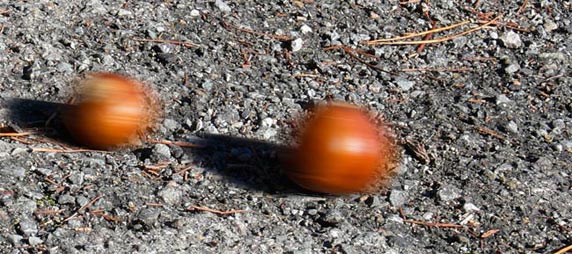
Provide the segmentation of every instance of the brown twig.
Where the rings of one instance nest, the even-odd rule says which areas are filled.
[[[366,57],[374,58],[373,57],[378,58],[375,56],[364,52],[364,51],[351,48],[347,46],[341,45],[333,45],[335,46],[329,46],[322,49],[326,51],[336,49],[340,49],[354,59],[359,62],[373,69],[383,72],[393,74],[391,73],[393,72],[382,69],[379,67],[375,65],[369,63],[365,61],[360,58],[355,54],[353,53],[355,52]]]
[[[430,222],[426,222],[411,220],[407,219],[406,216],[405,216],[402,208],[400,208],[399,211],[401,217],[403,221],[403,222],[408,223],[430,227],[449,228],[465,228],[461,225],[449,223],[442,223]]]
[[[405,142],[405,149],[412,153],[414,158],[420,161],[421,163],[425,164],[431,162],[431,158],[426,149],[424,144],[408,139],[406,139]]]
[[[143,170],[155,176],[159,176],[161,171],[165,168],[169,166],[172,163],[168,162],[160,162],[160,163],[153,165],[145,165],[143,166]]]
[[[154,39],[150,39],[134,37],[132,40],[137,41],[146,42],[165,43],[171,44],[184,46],[189,48],[194,47],[199,47],[199,45],[188,42],[179,41],[175,40]]]
[[[30,145],[35,143],[33,142],[32,142],[26,139],[17,137],[10,137],[10,139],[14,140],[23,144]]]
[[[497,229],[491,229],[493,230],[489,230],[481,235],[480,238],[483,239],[487,238],[495,234],[501,230]]]
[[[463,226],[461,225],[449,223],[444,223],[430,222],[426,222],[411,220],[404,220],[405,223],[409,223],[419,225],[430,227],[445,228],[463,228]]]
[[[4,10],[0,10],[0,15],[9,14],[10,14],[10,12],[12,11],[8,10],[2,9]]]
[[[58,193],[64,190],[65,190],[65,186],[61,185],[63,184],[58,183],[53,180],[48,176],[44,177],[44,180],[49,183],[57,187],[56,188],[55,190],[57,194]]]
[[[33,147],[32,150],[32,152],[45,152],[64,153],[72,153],[91,152],[97,152],[108,153],[108,151],[99,150],[85,149],[65,149],[53,148],[49,148]]]
[[[517,13],[518,14],[522,13],[526,8],[528,4],[529,1],[528,0],[524,0],[522,4],[518,10]]]
[[[471,98],[467,100],[467,102],[472,103],[477,103],[479,104],[485,102],[484,100],[476,98]]]
[[[469,57],[467,58],[463,58],[463,60],[468,61],[480,61],[484,62],[487,61],[496,62],[497,60],[496,58],[492,57]]]
[[[427,31],[416,33],[414,33],[403,36],[391,38],[379,39],[367,41],[363,41],[362,43],[368,45],[379,45],[379,43],[386,42],[396,41],[408,39],[418,37],[429,34],[437,33],[438,32],[452,29],[461,26],[471,23],[467,19],[467,21],[463,21],[455,24],[444,27],[436,28]]]
[[[15,192],[11,190],[1,190],[0,193],[0,195],[5,195],[7,196],[15,194]]]
[[[225,211],[217,210],[205,207],[191,205],[185,209],[188,211],[203,211],[212,213],[223,216],[229,215],[237,213],[245,212],[247,210],[231,210]]]
[[[90,227],[77,227],[73,229],[77,232],[91,232],[92,230],[92,228]]]
[[[34,133],[26,132],[19,133],[15,132],[10,132],[6,133],[0,133],[0,137],[18,137],[27,136],[32,134]]]
[[[400,5],[404,5],[412,3],[417,3],[421,1],[422,0],[411,0],[407,1],[400,1]]]
[[[168,145],[174,145],[182,147],[189,147],[202,148],[206,146],[202,145],[188,142],[180,141],[159,140],[152,140],[149,142],[154,143],[156,143]]]
[[[100,216],[109,221],[116,222],[121,222],[122,220],[120,218],[104,213],[104,211],[100,209],[92,211],[90,213],[96,216]]]
[[[222,26],[228,29],[230,28],[243,32],[256,35],[267,37],[279,40],[280,41],[291,41],[294,39],[290,37],[285,35],[272,34],[260,32],[249,29],[243,28],[229,24],[228,22],[222,22]]]
[[[483,24],[473,28],[451,35],[437,38],[430,40],[408,41],[395,41],[398,40],[402,40],[399,38],[390,39],[387,41],[375,42],[366,42],[367,45],[409,45],[430,44],[439,43],[451,40],[456,38],[479,30],[493,23],[503,15],[499,15],[493,19]],[[411,37],[419,36],[418,34],[414,34],[416,35]],[[426,34],[432,31],[427,31]]]
[[[421,72],[425,71],[436,72],[462,72],[474,70],[472,68],[468,67],[459,67],[457,68],[409,68],[403,69],[400,71],[409,72]]]
[[[298,78],[318,78],[321,76],[317,74],[300,73],[296,73],[298,74],[295,74],[291,77]]]
[[[418,46],[417,53],[421,53],[425,47],[427,45],[425,44],[421,44]],[[433,32],[426,34],[423,39],[424,40],[428,40],[432,38]],[[434,28],[436,25],[436,21],[431,21],[432,25],[431,27]],[[430,17],[427,13],[427,16],[430,20]]]
[[[242,57],[244,62],[242,65],[242,68],[249,68],[251,66],[250,57],[248,56],[248,52],[245,50],[241,50]]]
[[[555,254],[562,254],[568,252],[572,250],[572,245],[570,245],[568,246],[563,248],[554,253]]]
[[[491,24],[497,26],[505,26],[511,29],[516,30],[522,32],[529,33],[532,31],[529,29],[527,29],[519,27],[518,24],[517,24],[513,22],[501,22],[495,21],[489,24]],[[483,20],[479,20],[476,22],[483,24],[490,22],[491,21]]]
[[[65,211],[65,209],[40,209],[42,210],[37,210],[33,213],[35,214],[38,215],[45,215],[52,216],[56,215]]]
[[[65,222],[70,220],[74,218],[83,210],[88,208],[92,205],[97,201],[103,197],[105,196],[102,194],[98,196],[97,196],[81,207],[73,214],[67,218],[62,221]]]
[[[193,168],[192,164],[191,166],[188,166],[181,169],[174,174],[176,175],[180,175],[185,173]]]
[[[480,126],[476,129],[482,134],[489,135],[498,139],[502,140],[506,140],[506,138],[504,136],[497,132],[485,127],[481,126]]]

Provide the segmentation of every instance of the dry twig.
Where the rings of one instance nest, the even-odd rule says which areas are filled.
[[[479,61],[484,62],[488,61],[495,62],[497,61],[497,59],[493,57],[467,57],[469,58],[464,58],[461,60],[470,61]]]
[[[562,254],[568,252],[572,250],[572,245],[570,245],[568,246],[563,248],[554,253],[555,254]]]
[[[480,126],[476,129],[482,134],[489,135],[498,139],[502,140],[506,140],[506,138],[504,136],[497,132],[485,127],[481,126]]]
[[[16,132],[9,132],[7,133],[0,133],[0,137],[19,137],[31,135],[33,133],[27,132],[18,133]]]
[[[504,22],[494,21],[491,23],[489,23],[493,20],[490,21],[486,20],[480,20],[476,22],[483,24],[488,23],[492,25],[499,26],[505,26],[511,29],[518,31],[528,33],[532,31],[529,29],[521,28],[517,23],[511,22]]]
[[[203,211],[213,213],[215,214],[224,216],[233,214],[238,213],[244,212],[247,210],[232,210],[224,211],[212,209],[207,207],[203,207],[191,205],[185,210],[190,211]]]
[[[408,139],[406,139],[405,144],[405,148],[413,154],[414,158],[425,164],[431,162],[431,158],[427,151],[426,150],[424,144],[416,142],[412,140]]]
[[[74,218],[83,210],[88,208],[92,205],[97,201],[103,197],[105,196],[103,194],[94,198],[87,203],[81,207],[73,214],[67,218],[62,221],[65,222],[70,220]]]
[[[447,228],[464,228],[464,226],[456,224],[448,223],[427,222],[426,222],[411,220],[407,219],[403,212],[403,209],[400,208],[399,213],[403,220],[403,222],[408,223],[430,227]]]
[[[413,33],[403,36],[391,38],[380,39],[367,41],[363,41],[362,43],[368,45],[378,45],[378,43],[387,42],[397,41],[402,40],[418,37],[429,34],[437,33],[438,32],[452,29],[460,26],[465,25],[470,23],[470,21],[466,20],[468,21],[463,21],[449,26],[436,28],[426,31],[417,33]]]
[[[489,230],[481,235],[480,238],[485,239],[483,238],[487,238],[495,234],[501,230],[498,229],[491,229],[493,230]]]
[[[400,71],[409,72],[420,72],[424,71],[437,72],[461,72],[470,71],[473,69],[469,67],[459,67],[457,68],[411,68],[403,69]]]
[[[405,37],[409,38],[416,37],[430,33],[434,33],[436,29],[401,37],[386,39],[369,41],[363,42],[367,45],[409,45],[430,44],[439,43],[451,40],[456,38],[479,30],[493,23],[503,15],[499,15],[493,19],[481,25],[452,35],[441,37],[435,39],[429,40],[407,41],[402,41]],[[451,25],[445,29],[445,30],[450,29]],[[456,26],[457,24],[451,26],[457,27]]]
[[[172,163],[168,162],[160,162],[160,163],[153,165],[144,165],[143,168],[144,171],[151,174],[155,176],[159,176],[161,171],[165,168],[169,166]]]
[[[96,216],[100,216],[109,221],[116,222],[121,222],[121,219],[117,217],[104,213],[104,211],[100,209],[92,211],[90,213]]]
[[[182,147],[191,147],[202,148],[205,146],[203,145],[187,142],[181,141],[177,141],[159,140],[152,140],[151,143],[156,143],[170,145],[174,145]]]
[[[174,174],[176,175],[180,175],[185,173],[191,169],[192,169],[193,166],[191,165],[192,166],[188,166],[181,169]]]
[[[34,214],[39,215],[43,215],[54,216],[65,211],[65,209],[51,209],[47,208],[49,209],[45,209],[37,210],[34,212]]]
[[[290,37],[285,35],[272,34],[260,32],[249,29],[243,28],[236,26],[230,24],[226,22],[222,22],[222,26],[228,29],[230,28],[243,32],[256,35],[267,37],[279,40],[280,41],[291,41],[294,39]]]
[[[528,0],[524,0],[520,8],[518,9],[517,14],[519,14],[523,12],[526,8],[528,4],[529,1]]]
[[[400,5],[404,5],[412,3],[417,3],[421,1],[422,0],[411,0],[407,1],[400,1]]]
[[[294,78],[318,78],[321,76],[316,74],[302,73],[298,73],[293,75]]]
[[[171,44],[184,46],[189,48],[194,47],[199,47],[199,45],[188,42],[179,41],[175,40],[170,40],[156,39],[152,39],[140,38],[136,37],[132,39],[135,41],[147,42],[166,43]]]
[[[341,45],[336,45],[332,46],[326,47],[322,50],[329,51],[327,50],[339,49],[344,50],[342,51],[348,54],[348,55],[357,61],[373,69],[383,72],[388,73],[393,73],[390,71],[384,70],[377,66],[369,63],[358,57],[354,52],[366,57],[371,58],[378,58],[377,56],[369,54],[362,50],[354,49],[347,46]]]
[[[32,150],[32,152],[45,152],[64,153],[72,153],[91,152],[97,152],[108,153],[108,151],[99,150],[85,149],[65,149],[53,148],[49,148],[33,147]]]
[[[44,177],[44,180],[49,183],[57,187],[56,188],[55,190],[57,194],[58,193],[64,190],[65,190],[65,186],[61,185],[63,184],[58,183],[53,180],[48,176]]]

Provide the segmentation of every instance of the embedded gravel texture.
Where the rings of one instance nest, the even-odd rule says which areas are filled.
[[[0,138],[0,253],[388,253],[550,253],[572,244],[572,109],[570,68],[572,61],[572,1],[469,1],[437,0],[400,4],[397,0],[303,1],[47,1],[0,0],[0,131],[35,132],[32,136]],[[311,106],[328,99],[358,104],[390,122],[404,148],[397,176],[387,188],[376,193],[345,196],[330,196],[304,192],[285,178],[278,160],[294,144],[297,121]],[[142,80],[160,93],[165,115],[151,139],[192,142],[202,145],[203,149],[149,142],[141,146],[112,152],[46,153],[33,148],[72,147],[57,118],[44,123],[73,94],[74,82],[91,71],[117,72]],[[470,19],[471,24],[413,39],[445,37],[473,27],[502,14],[494,24],[447,41],[424,45],[363,45],[361,41],[394,37],[430,29],[432,21],[440,28]],[[230,212],[226,214],[211,213],[204,208]]]

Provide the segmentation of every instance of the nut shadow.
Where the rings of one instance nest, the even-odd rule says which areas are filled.
[[[245,189],[250,189],[262,191],[269,194],[293,194],[318,195],[300,188],[287,177],[285,171],[293,166],[290,158],[294,151],[294,148],[259,140],[235,137],[224,135],[206,134],[202,134],[197,141],[203,147],[199,149],[192,149],[187,151],[193,154],[188,154],[204,166],[207,170],[211,170],[221,174],[225,179],[235,186]]]
[[[60,103],[49,102],[31,99],[12,98],[8,98],[0,101],[0,107],[8,110],[7,118],[9,127],[15,131],[20,132],[24,132],[33,131],[36,135],[48,138],[50,138],[63,143],[73,145],[73,141],[69,137],[58,112],[66,109],[71,105]]]

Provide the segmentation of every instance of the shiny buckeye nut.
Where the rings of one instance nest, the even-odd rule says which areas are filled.
[[[80,90],[76,97],[78,103],[69,107],[64,113],[63,117],[64,123],[70,134],[78,143],[94,149],[110,149],[137,144],[155,120],[157,113],[154,101],[148,90],[136,81],[123,76],[107,73],[95,73],[81,84]]]
[[[357,107],[347,104],[336,103],[319,107],[314,116],[310,118],[301,134],[299,144],[294,157],[294,168],[286,173],[296,183],[306,189],[317,192],[336,194],[341,194],[370,191],[383,181],[388,179],[391,172],[396,158],[395,144],[392,139],[376,126],[370,119],[367,113]]]

